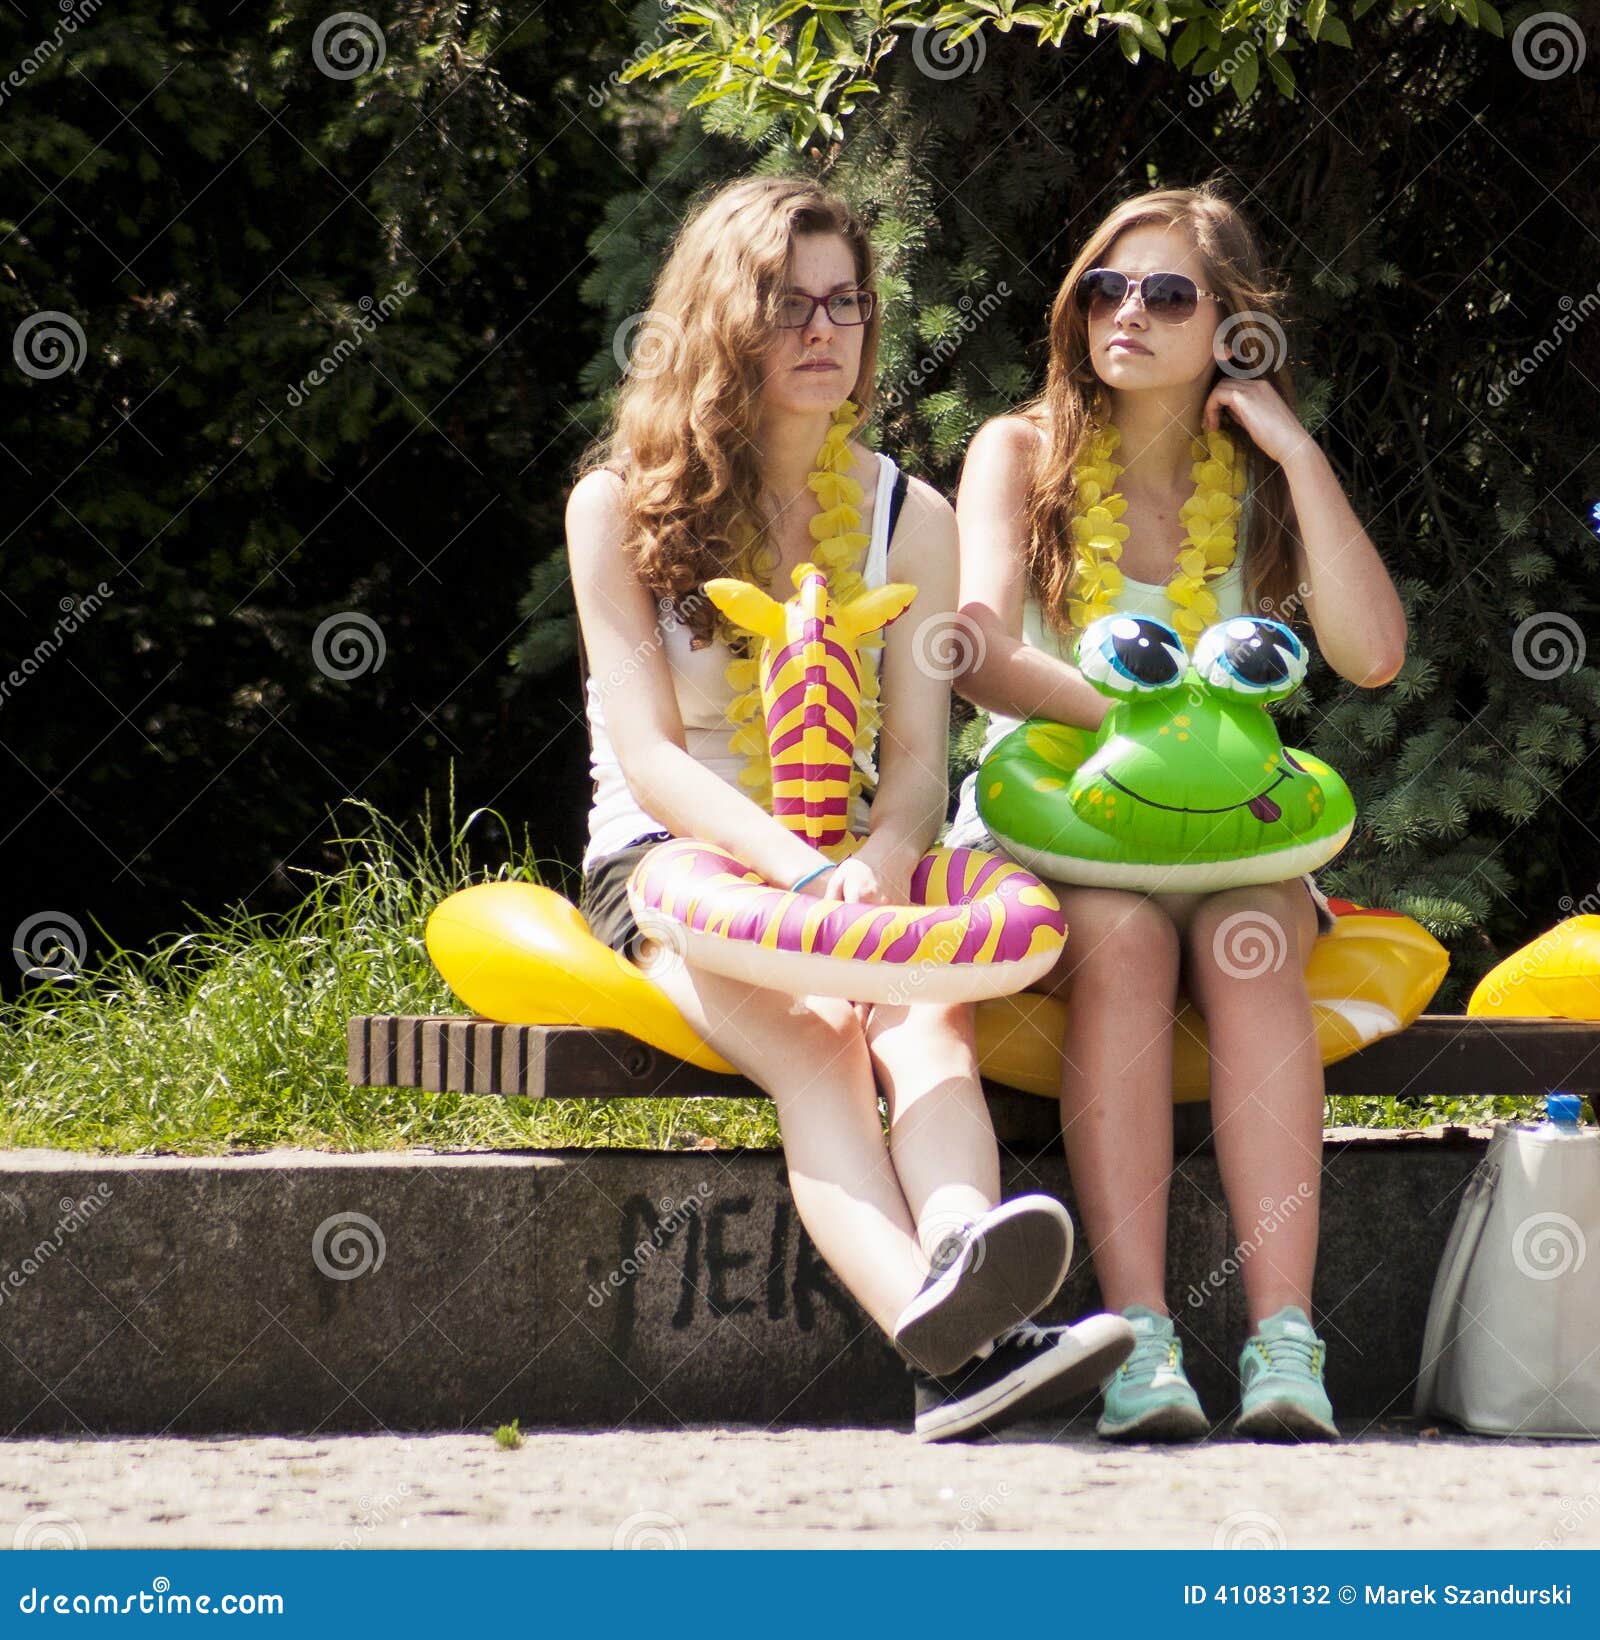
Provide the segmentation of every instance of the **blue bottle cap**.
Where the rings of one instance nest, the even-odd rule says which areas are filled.
[[[1547,1118],[1553,1122],[1578,1124],[1581,1119],[1582,1101],[1579,1095],[1553,1093],[1547,1096]]]

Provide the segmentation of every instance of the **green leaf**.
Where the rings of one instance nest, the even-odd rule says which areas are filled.
[[[823,12],[819,17],[822,27],[834,49],[834,55],[838,61],[852,67],[859,66],[862,60],[847,29],[832,16]]]
[[[1304,12],[1304,24],[1308,33],[1313,40],[1317,39],[1326,14],[1327,0],[1309,0]]]
[[[802,28],[796,44],[795,55],[797,69],[804,73],[817,56],[815,40],[820,20],[819,15],[813,15]]]
[[[1280,93],[1292,99],[1295,95],[1296,81],[1292,67],[1276,53],[1268,53],[1266,57],[1267,68]]]
[[[1351,48],[1352,42],[1345,24],[1336,16],[1329,15],[1325,20],[1319,39],[1319,43]]]
[[[675,42],[670,45],[636,60],[624,68],[619,77],[618,83],[630,83],[642,78],[655,78],[682,54],[681,49],[687,42]]]
[[[727,96],[738,94],[746,88],[740,80],[729,75],[725,76],[691,99],[688,106],[692,108],[702,106],[719,100]]]
[[[1187,66],[1199,48],[1201,37],[1200,30],[1191,22],[1180,33],[1174,46],[1171,59],[1174,67],[1181,69]]]
[[[1165,44],[1158,29],[1146,18],[1136,17],[1131,26],[1138,35],[1141,45],[1163,61],[1166,56]]]
[[[984,26],[984,19],[978,18],[942,31],[946,48],[958,45],[979,31]]]
[[[1242,106],[1255,91],[1259,73],[1259,62],[1257,53],[1253,51],[1238,59],[1234,68],[1229,76],[1229,82]]]

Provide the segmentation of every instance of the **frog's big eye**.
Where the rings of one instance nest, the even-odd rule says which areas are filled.
[[[1123,697],[1154,693],[1172,687],[1182,676],[1188,661],[1179,634],[1164,623],[1149,617],[1110,615],[1091,623],[1078,640],[1077,663],[1085,678],[1102,693]]]
[[[1204,631],[1194,652],[1194,668],[1212,687],[1265,702],[1282,699],[1298,687],[1305,675],[1308,659],[1307,649],[1290,628],[1278,621],[1256,617],[1242,617],[1217,624]]]

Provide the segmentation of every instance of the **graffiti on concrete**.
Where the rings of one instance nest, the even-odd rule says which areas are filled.
[[[669,1324],[674,1331],[687,1330],[706,1320],[733,1317],[789,1323],[808,1333],[816,1326],[822,1310],[831,1309],[855,1331],[861,1324],[861,1314],[836,1280],[800,1223],[787,1194],[776,1195],[762,1214],[750,1193],[710,1201],[708,1188],[680,1203],[635,1194],[621,1205],[615,1251],[585,1258],[586,1306],[592,1310],[611,1309],[609,1347],[623,1355],[631,1345],[641,1283],[675,1290]]]

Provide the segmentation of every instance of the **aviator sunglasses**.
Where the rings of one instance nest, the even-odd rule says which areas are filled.
[[[1189,276],[1173,272],[1149,272],[1136,281],[1141,303],[1153,318],[1170,323],[1183,323],[1195,315],[1199,299],[1216,294],[1200,288]],[[1134,280],[1119,271],[1096,267],[1084,273],[1077,283],[1075,294],[1078,309],[1096,319],[1102,319],[1120,309]]]

